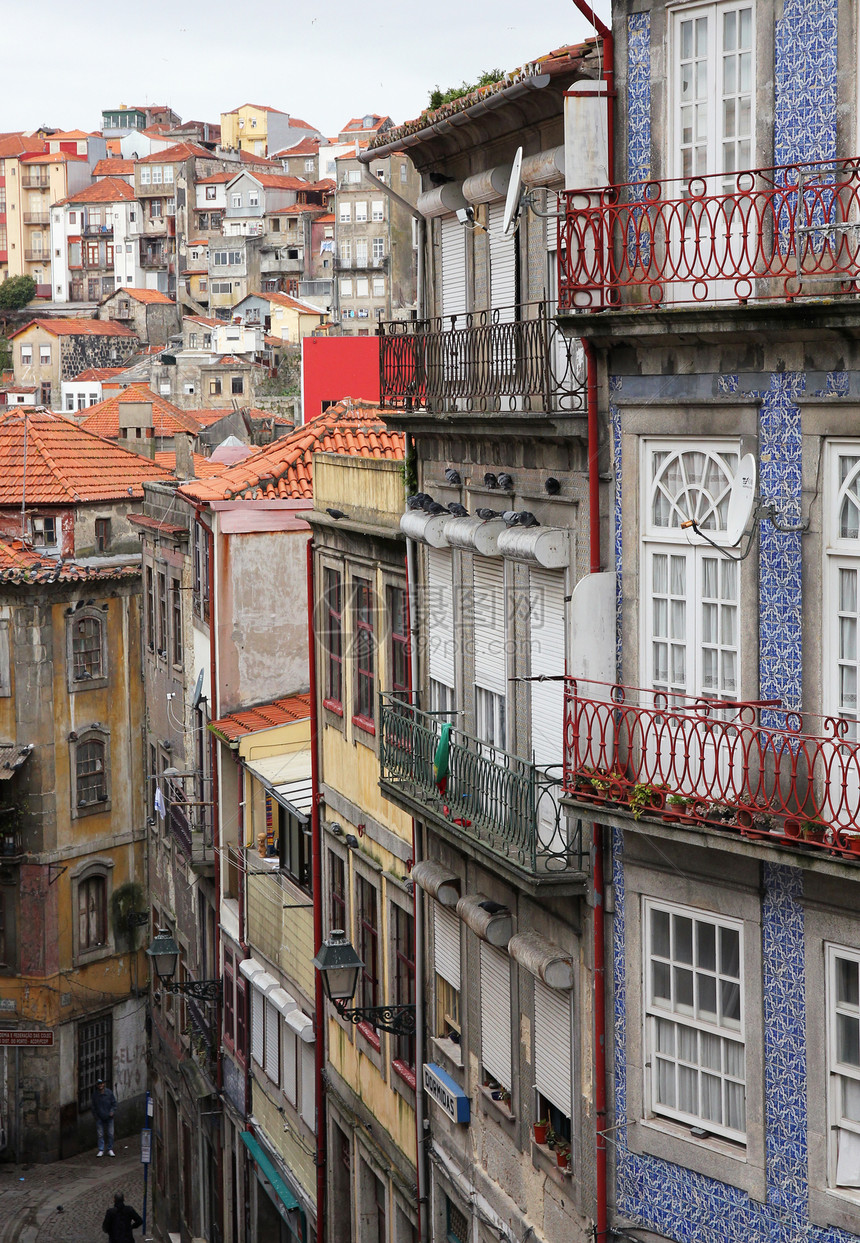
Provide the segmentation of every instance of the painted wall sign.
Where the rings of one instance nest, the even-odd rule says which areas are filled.
[[[425,1090],[431,1097],[456,1124],[468,1124],[470,1120],[470,1105],[469,1098],[449,1075],[437,1064],[423,1064],[423,1084]]]
[[[0,1046],[52,1046],[54,1042],[54,1035],[53,1031],[34,1030],[30,1031],[16,1030],[18,1031],[0,1031]]]

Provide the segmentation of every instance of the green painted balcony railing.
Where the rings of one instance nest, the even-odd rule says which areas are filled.
[[[538,768],[533,762],[486,743],[455,727],[450,732],[447,776],[443,784],[435,780],[434,763],[445,715],[424,712],[397,695],[384,692],[380,697],[380,759],[381,781],[400,795],[450,824],[453,830],[530,873],[584,872],[580,823],[568,820],[560,805],[561,773]]]

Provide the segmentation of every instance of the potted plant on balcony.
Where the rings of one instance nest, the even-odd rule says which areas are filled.
[[[825,838],[825,831],[823,826],[808,820],[802,823],[800,834],[802,840],[806,842],[819,844],[824,842]]]
[[[669,794],[665,801],[664,819],[669,823],[680,822],[689,804],[689,800],[684,796],[677,794]]]
[[[595,773],[590,780],[591,784],[595,791],[608,802],[617,802],[622,795],[623,783],[623,775],[614,770],[609,773]]]
[[[534,1141],[540,1145],[546,1145],[548,1141],[550,1129],[549,1118],[544,1118],[533,1123]]]
[[[651,809],[658,811],[662,810],[665,804],[666,798],[664,791],[665,787],[658,786],[654,787],[648,783],[635,783],[628,797],[628,803],[631,808],[634,820],[640,820],[645,811]]]
[[[556,1149],[555,1147],[557,1166],[564,1171],[570,1169],[570,1157],[571,1149],[569,1144],[566,1141],[556,1142]]]

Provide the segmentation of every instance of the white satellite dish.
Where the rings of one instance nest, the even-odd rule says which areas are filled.
[[[757,474],[754,454],[746,454],[741,461],[732,484],[727,513],[726,534],[729,546],[734,547],[740,542],[752,512],[755,500]]]
[[[523,157],[523,149],[519,147],[515,155],[511,169],[504,211],[502,234],[506,239],[513,236],[518,225],[521,203],[522,184],[521,177],[521,169]]]

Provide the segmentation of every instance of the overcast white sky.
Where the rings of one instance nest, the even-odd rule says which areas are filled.
[[[32,129],[44,123],[59,128],[98,129],[104,108],[150,102],[168,104],[184,118],[218,122],[221,113],[246,102],[265,104],[292,113],[333,136],[349,117],[372,112],[391,115],[396,123],[416,117],[427,104],[429,91],[438,83],[443,89],[496,67],[506,71],[568,42],[577,42],[593,33],[570,0],[433,0],[419,5],[413,2],[328,0],[316,17],[313,4],[236,3],[232,0],[212,0],[194,5],[155,0],[142,4],[103,5],[97,12],[62,0],[40,0],[36,36],[32,6],[20,3],[4,4],[4,67],[0,114],[0,131]],[[608,21],[610,0],[596,0],[595,9]]]

